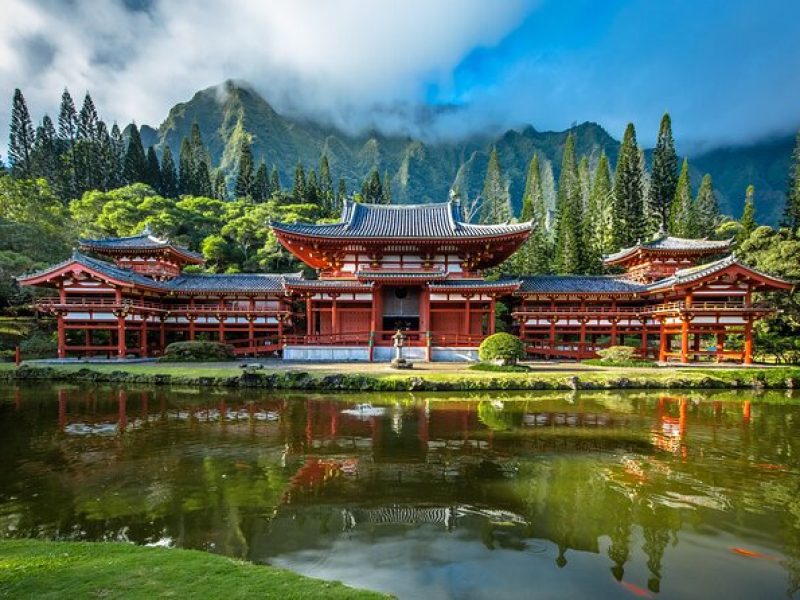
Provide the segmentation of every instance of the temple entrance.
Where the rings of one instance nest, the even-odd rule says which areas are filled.
[[[404,331],[418,333],[420,325],[420,291],[419,287],[395,286],[389,286],[382,289],[383,312],[381,325],[384,332],[393,332],[399,329]]]

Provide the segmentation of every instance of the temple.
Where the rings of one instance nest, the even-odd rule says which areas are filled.
[[[79,249],[65,262],[19,278],[20,284],[50,288],[55,294],[38,299],[36,309],[56,317],[59,357],[101,355],[150,357],[160,355],[172,341],[207,339],[229,342],[240,356],[279,355],[288,360],[341,360],[386,361],[391,358],[392,334],[403,329],[407,340],[406,356],[413,360],[476,360],[479,343],[495,331],[498,299],[511,308],[512,329],[522,339],[531,358],[592,359],[601,348],[622,344],[637,347],[640,355],[661,361],[732,360],[749,364],[753,359],[753,323],[775,309],[754,299],[753,293],[791,289],[792,284],[749,268],[730,253],[730,241],[686,239],[663,235],[605,257],[604,264],[619,274],[598,276],[539,276],[487,279],[483,273],[513,255],[530,235],[531,223],[480,225],[463,221],[459,202],[388,206],[345,202],[340,221],[332,224],[269,223],[276,237],[287,250],[318,273],[315,280],[299,274],[203,274],[183,271],[186,265],[202,265],[203,257],[146,231],[131,237],[80,241]]]

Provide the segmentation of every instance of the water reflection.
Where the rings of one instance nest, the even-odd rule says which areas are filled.
[[[611,597],[709,597],[794,595],[800,584],[800,479],[797,467],[800,407],[787,395],[723,393],[705,396],[597,393],[528,395],[324,397],[97,387],[36,387],[0,387],[0,536],[114,540],[205,549],[412,597],[518,597],[523,594]]]

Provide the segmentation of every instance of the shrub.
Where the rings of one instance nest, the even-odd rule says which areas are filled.
[[[482,361],[496,361],[501,364],[512,364],[524,356],[524,346],[521,340],[517,337],[508,333],[496,333],[484,339],[479,348],[479,356]]]
[[[235,358],[234,348],[229,345],[217,342],[201,341],[188,341],[186,342],[176,342],[168,345],[163,356],[158,360],[166,362],[220,361],[229,361]]]
[[[56,339],[54,334],[49,334],[42,331],[32,331],[19,343],[22,356],[24,359],[31,358],[39,358],[52,357],[57,355],[58,347]]]
[[[618,345],[619,346],[611,346],[605,349],[599,350],[597,352],[601,359],[602,363],[610,364],[621,363],[628,363],[637,360],[636,348]]]

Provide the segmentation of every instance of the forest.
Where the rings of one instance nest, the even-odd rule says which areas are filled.
[[[270,232],[269,221],[336,221],[343,201],[392,204],[392,186],[388,174],[375,167],[366,172],[360,189],[348,190],[344,178],[336,178],[324,153],[315,165],[297,163],[292,182],[283,182],[277,168],[254,156],[249,136],[242,136],[235,166],[227,170],[213,164],[197,123],[175,151],[169,146],[144,148],[137,124],[108,126],[100,116],[88,92],[79,108],[65,89],[56,121],[44,114],[36,126],[19,89],[13,95],[6,162],[0,156],[0,310],[7,314],[26,313],[34,291],[17,286],[15,276],[66,259],[81,237],[123,236],[138,233],[147,225],[158,234],[204,254],[209,272],[284,272],[301,270],[303,265],[282,249]],[[599,157],[577,156],[573,134],[566,136],[557,182],[550,163],[534,151],[528,166],[521,208],[515,215],[506,178],[496,150],[491,148],[482,192],[474,197],[462,197],[455,182],[449,196],[460,199],[465,220],[492,223],[514,220],[533,222],[532,234],[524,247],[493,274],[603,274],[602,255],[664,234],[735,240],[737,257],[754,268],[795,281],[800,280],[800,132],[790,161],[782,223],[778,229],[758,224],[758,191],[751,185],[741,191],[746,201],[741,215],[722,215],[710,174],[693,191],[688,160],[677,155],[670,116],[664,114],[649,165],[631,122],[626,129],[615,165],[602,152]],[[781,311],[758,325],[758,348],[780,361],[800,361],[800,310],[795,293],[774,298]]]

